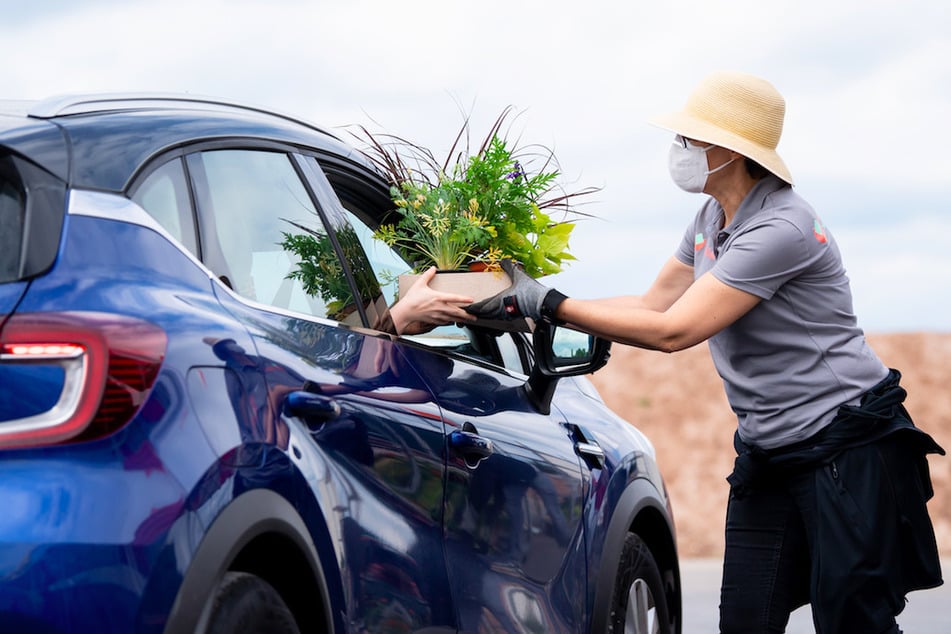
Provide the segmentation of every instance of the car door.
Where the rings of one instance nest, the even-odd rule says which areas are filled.
[[[435,396],[444,422],[447,467],[443,526],[450,587],[460,631],[577,632],[583,625],[586,570],[582,526],[583,499],[588,483],[568,431],[555,415],[540,414],[531,404],[524,389],[525,375],[502,366],[524,371],[528,355],[519,353],[510,333],[493,333],[446,326],[427,336],[401,338],[400,350],[408,365],[416,369]],[[340,196],[328,205],[341,205],[380,279],[389,279],[407,266],[381,243],[372,239],[371,229],[363,223],[359,200],[348,195],[356,188],[345,186],[346,174],[338,167],[328,170]],[[322,170],[313,177],[322,181],[325,175]]]
[[[448,457],[444,530],[451,585],[462,631],[578,632],[583,623],[586,569],[582,525],[583,500],[587,484],[566,428],[554,417],[540,414],[529,404],[523,388],[524,378],[477,363],[456,360],[450,375],[440,382],[432,380],[447,427]]]
[[[311,524],[317,548],[334,561],[324,563],[332,596],[340,596],[340,604],[328,608],[342,615],[349,631],[452,631],[456,629],[442,544],[442,520],[445,474],[445,431],[437,404],[416,370],[405,363],[394,342],[369,330],[341,327],[342,323],[359,325],[366,321],[366,312],[348,281],[351,275],[335,254],[324,292],[307,293],[298,280],[288,278],[296,261],[281,245],[286,234],[307,228],[318,240],[345,232],[344,222],[330,207],[325,214],[303,174],[298,159],[282,151],[216,147],[184,156],[198,219],[198,245],[203,261],[235,291],[220,290],[221,302],[247,327],[254,350],[229,351],[229,363],[243,368],[251,364],[265,377],[266,389],[255,404],[261,431],[254,438],[265,439],[287,453],[300,474],[275,475],[260,469],[246,486],[277,486]],[[189,200],[189,195],[172,195],[182,164],[176,158],[169,169],[157,169],[137,190],[137,198],[178,235],[190,214],[176,210],[175,201]],[[334,243],[330,254],[340,252]]]

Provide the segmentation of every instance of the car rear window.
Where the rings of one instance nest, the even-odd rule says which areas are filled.
[[[64,182],[30,161],[0,148],[0,283],[25,280],[44,273],[51,267],[56,258],[66,210],[66,188]]]
[[[25,200],[21,191],[19,182],[15,180],[15,174],[9,160],[0,158],[0,284],[18,279],[18,271],[20,259],[25,210]]]

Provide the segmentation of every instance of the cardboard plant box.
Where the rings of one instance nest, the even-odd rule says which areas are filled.
[[[437,291],[469,296],[476,302],[489,298],[506,289],[512,284],[508,275],[503,271],[493,271],[477,272],[461,270],[459,271],[438,271],[430,283],[430,288]],[[529,332],[533,329],[530,320],[525,319],[505,320],[488,320],[480,319],[473,323],[478,326],[505,331]],[[398,277],[399,297],[403,296],[420,276],[415,274],[405,274]]]
[[[509,276],[504,271],[490,272],[476,272],[461,270],[457,271],[438,271],[430,284],[430,288],[437,291],[470,296],[475,301],[486,299],[508,288],[511,283]],[[399,275],[399,295],[403,296],[421,275],[414,274]]]

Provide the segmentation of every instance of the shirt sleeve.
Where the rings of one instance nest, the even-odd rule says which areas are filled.
[[[718,255],[717,261],[711,272],[720,282],[768,300],[786,283],[804,271],[820,256],[825,244],[816,239],[812,235],[806,236],[799,226],[785,218],[772,217],[763,220],[728,242],[728,247]]]
[[[695,228],[696,224],[695,222],[688,225],[685,231],[683,238],[679,244],[674,254],[679,261],[691,267],[694,267],[694,257],[695,251],[694,247],[695,239]]]

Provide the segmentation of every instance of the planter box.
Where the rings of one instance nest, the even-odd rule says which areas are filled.
[[[430,284],[430,288],[437,291],[470,296],[476,302],[486,299],[508,288],[512,282],[509,277],[504,271],[490,272],[452,271],[438,271]],[[506,331],[529,332],[533,329],[530,320],[523,319],[509,320],[484,320],[480,319],[473,323],[482,327]],[[407,274],[398,276],[399,295],[403,296],[420,275]]]

